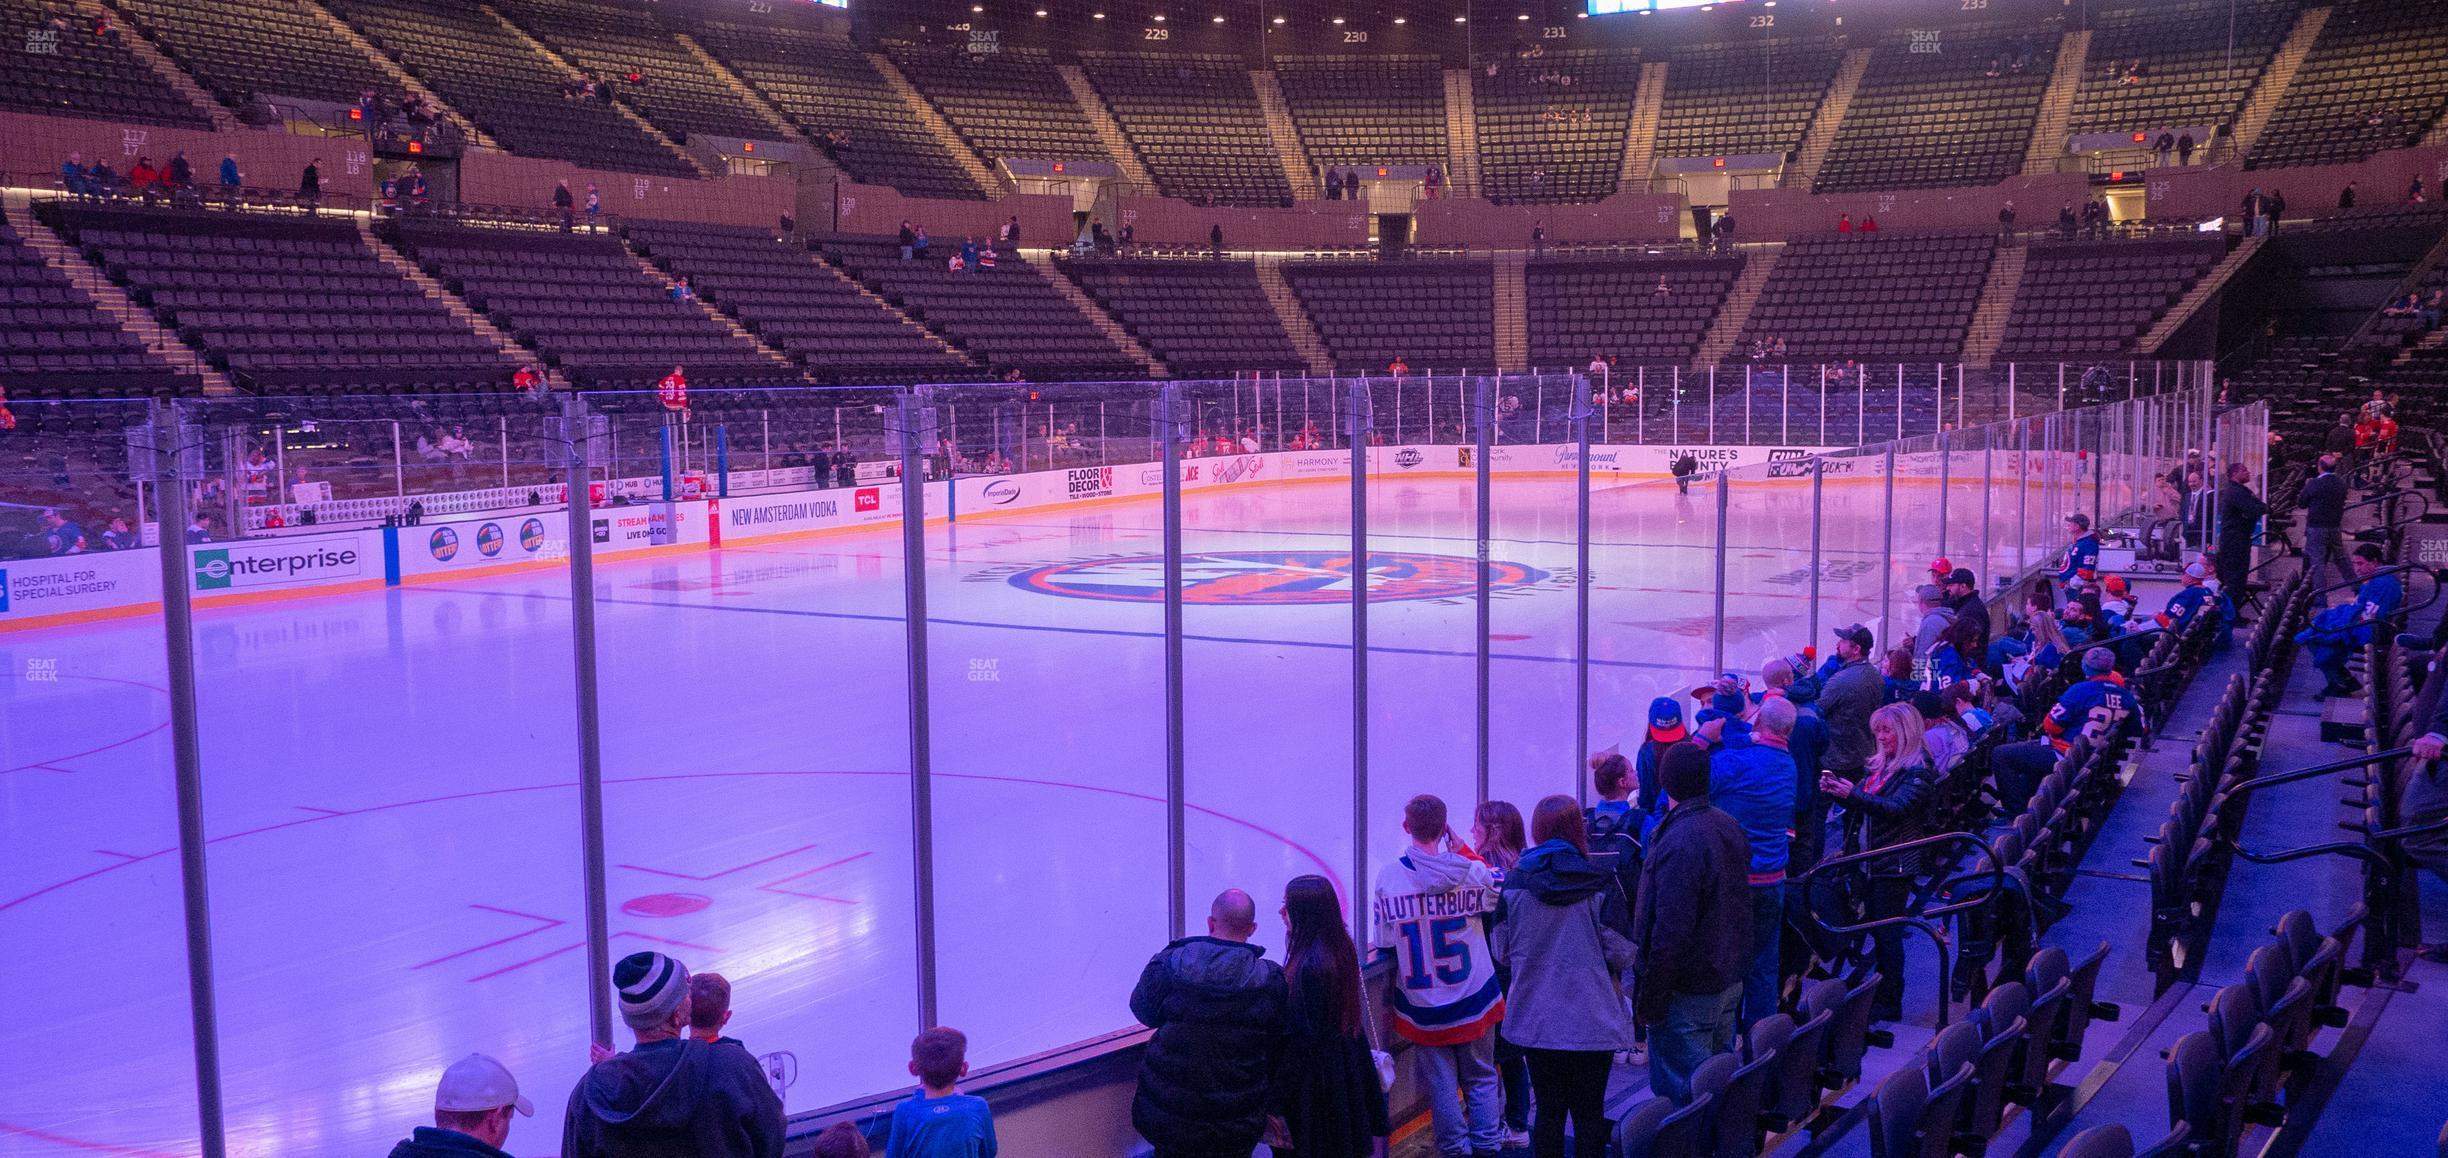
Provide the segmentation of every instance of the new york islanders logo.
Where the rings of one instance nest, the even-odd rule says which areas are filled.
[[[1212,605],[1289,605],[1349,603],[1354,571],[1351,553],[1328,551],[1255,551],[1188,554],[1183,559],[1183,602]],[[1045,594],[1132,603],[1163,602],[1164,560],[1162,555],[1140,555],[1061,563],[1028,569],[1009,577],[1013,586]],[[1372,552],[1367,569],[1371,603],[1467,597],[1475,593],[1474,561],[1466,557],[1406,552]],[[1533,585],[1547,578],[1545,572],[1520,564],[1493,560],[1487,564],[1492,589],[1500,591]]]

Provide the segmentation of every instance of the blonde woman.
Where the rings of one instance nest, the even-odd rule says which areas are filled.
[[[1846,851],[1855,852],[1901,844],[1928,835],[1932,771],[1924,745],[1925,723],[1909,703],[1894,703],[1875,710],[1869,718],[1874,747],[1859,783],[1823,772],[1819,789],[1846,810]],[[1902,915],[1909,898],[1913,878],[1922,871],[1922,857],[1916,854],[1879,860],[1871,863],[1868,914],[1873,920]],[[1876,1019],[1892,1021],[1902,1018],[1904,951],[1902,926],[1891,926],[1874,933],[1874,958],[1881,980],[1873,1010]]]

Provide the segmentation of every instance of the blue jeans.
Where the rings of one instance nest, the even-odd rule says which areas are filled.
[[[1472,1042],[1445,1046],[1413,1045],[1410,1051],[1417,1060],[1417,1076],[1430,1107],[1438,1152],[1453,1158],[1498,1152],[1504,1144],[1501,1085],[1494,1058],[1496,1033],[1492,1028]]]
[[[1735,1035],[1737,1013],[1744,991],[1739,982],[1716,994],[1676,994],[1668,998],[1664,1018],[1651,1029],[1649,1043],[1650,1086],[1654,1095],[1671,1098],[1679,1104],[1688,1101],[1690,1076],[1707,1058],[1731,1048]]]
[[[1781,883],[1751,887],[1754,946],[1754,955],[1743,983],[1739,1021],[1741,1025],[1748,1026],[1777,1012],[1781,987],[1780,952],[1785,885]]]

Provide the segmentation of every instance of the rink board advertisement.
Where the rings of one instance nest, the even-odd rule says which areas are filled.
[[[568,557],[567,514],[560,511],[538,511],[490,516],[471,516],[385,529],[385,580],[395,584],[437,575],[528,564],[559,565]],[[600,507],[589,511],[590,541],[596,554],[607,557],[649,548],[708,543],[707,501],[674,501]]]
[[[362,589],[508,568],[562,565],[569,549],[566,513],[546,510],[458,517],[406,526],[275,536],[191,546],[188,573],[197,604]],[[589,512],[590,543],[601,558],[649,550],[688,549],[767,537],[895,523],[902,513],[898,482],[881,480],[853,487],[730,498],[606,506]],[[0,562],[0,631],[158,612],[160,563],[152,550]],[[926,484],[928,516],[961,518],[1159,495],[1164,488],[1161,463],[1074,466],[1025,474],[971,477]],[[1768,465],[1770,477],[1808,478],[1812,458],[1838,448],[1746,446],[1592,445],[1592,475],[1614,481],[1667,477],[1675,460],[1689,456],[1703,472]],[[1349,478],[1351,453],[1328,449],[1185,458],[1180,465],[1184,490]],[[1475,472],[1474,446],[1394,445],[1366,448],[1372,475],[1463,476]],[[1492,448],[1489,469],[1504,474],[1571,474],[1581,453],[1574,445],[1520,444]],[[1899,475],[1937,474],[1936,454],[1900,457]],[[1849,477],[1867,459],[1828,458],[1827,478]]]
[[[46,622],[57,616],[101,612],[124,607],[156,604],[160,593],[160,561],[156,550],[145,549],[58,557],[0,561],[0,628],[31,622]]]

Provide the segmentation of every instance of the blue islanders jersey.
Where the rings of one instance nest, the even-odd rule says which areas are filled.
[[[2044,729],[2061,750],[2070,746],[2070,737],[2078,734],[2097,742],[2113,733],[2138,712],[2138,702],[2119,677],[2112,674],[2080,681],[2064,692],[2045,717]]]

